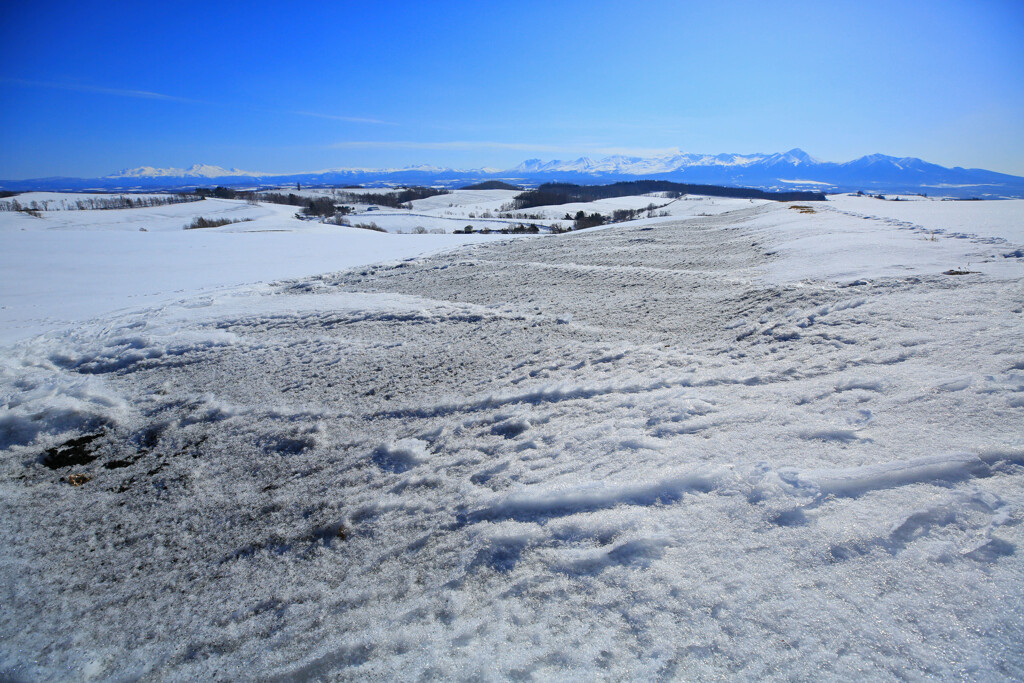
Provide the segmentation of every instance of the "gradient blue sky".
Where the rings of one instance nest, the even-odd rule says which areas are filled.
[[[187,166],[197,162],[268,172],[300,172],[336,167],[386,167],[425,163],[462,167],[509,167],[527,158],[569,158],[620,153],[643,155],[674,149],[700,153],[784,151],[797,146],[824,160],[841,161],[876,152],[1024,175],[1024,2],[661,2],[491,2],[35,2],[0,4],[0,178],[103,175],[133,166]]]

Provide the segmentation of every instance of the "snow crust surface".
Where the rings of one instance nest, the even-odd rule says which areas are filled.
[[[565,235],[477,243],[430,256],[192,296],[21,341],[4,352],[0,388],[0,531],[3,535],[0,674],[18,679],[668,679],[1019,680],[1024,677],[1024,349],[1024,307],[1019,206],[971,202],[976,232],[961,237],[961,219],[923,202],[917,214],[884,216],[850,200],[799,206],[745,203],[719,215],[654,219]],[[942,274],[970,261],[971,275]]]

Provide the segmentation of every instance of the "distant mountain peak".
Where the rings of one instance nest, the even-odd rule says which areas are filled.
[[[790,158],[803,163],[816,164],[821,162],[803,150],[799,148],[794,148],[784,153],[784,157]]]

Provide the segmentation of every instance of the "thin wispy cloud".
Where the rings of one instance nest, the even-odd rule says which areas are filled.
[[[295,115],[354,123],[361,123],[378,125],[395,126],[400,124],[371,118],[346,116],[305,111],[292,111],[290,113]]]
[[[120,89],[89,85],[36,81],[21,79],[1,78],[0,82],[20,86],[102,94],[120,97],[190,103],[202,103],[197,100],[144,90],[126,89]]]
[[[678,148],[652,148],[609,146],[597,144],[557,145],[538,143],[505,142],[493,141],[439,141],[431,142],[409,141],[344,141],[330,145],[329,149],[397,149],[451,151],[471,151],[487,149],[560,154],[592,154],[638,156],[656,156],[680,153]]]
[[[432,142],[410,141],[344,141],[328,146],[332,149],[402,149],[425,150],[460,150],[499,149],[529,151],[564,151],[566,148],[560,146],[540,145],[525,143],[512,143],[488,141],[444,141]]]
[[[100,94],[121,97],[183,103],[216,105],[220,103],[199,100],[145,90],[112,88],[100,86],[9,78],[0,78],[0,83],[33,88],[40,88]],[[367,117],[354,117],[306,111],[289,111],[293,115],[311,117],[354,123],[395,126],[399,124]]]
[[[681,150],[677,147],[631,147],[609,146],[601,146],[590,149],[592,152],[610,155],[617,155],[643,157],[652,157],[681,154]]]

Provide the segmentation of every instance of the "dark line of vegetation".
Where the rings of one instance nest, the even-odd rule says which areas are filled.
[[[188,225],[183,228],[186,230],[221,227],[222,226],[236,223],[253,221],[252,218],[235,219],[221,218],[209,219],[201,216],[196,218]]]
[[[335,191],[334,195],[338,200],[349,203],[379,205],[394,208],[410,209],[412,201],[451,193],[445,189],[421,187],[408,187],[397,192],[379,193],[356,193]]]
[[[248,196],[243,193],[235,193],[253,201],[265,201],[277,204],[303,207],[303,212],[309,215],[331,216],[339,212],[336,208],[333,200],[329,197],[315,198],[302,196],[291,193],[287,194],[271,192],[263,192]]]
[[[468,190],[509,190],[522,191],[521,187],[498,180],[492,180],[466,186],[459,189]]]
[[[462,229],[455,229],[452,234],[491,234],[498,231],[501,234],[536,234],[540,232],[540,228],[535,224],[526,225],[521,223],[513,226],[505,227],[496,231],[489,227],[483,227],[478,231],[471,225],[467,225]],[[564,231],[552,226],[551,232],[556,234]]]
[[[578,202],[589,202],[601,199],[657,193],[662,193],[666,196],[702,195],[706,196],[781,201],[825,201],[824,193],[803,191],[783,192],[770,192],[749,188],[697,185],[654,180],[641,180],[603,185],[583,186],[566,183],[544,183],[534,190],[523,192],[513,200],[513,209],[518,210],[536,207]]]
[[[345,218],[341,214],[328,218],[325,222],[329,224],[347,227],[351,227],[379,232],[387,232],[386,230],[378,226],[375,222],[363,223],[350,223],[349,219]]]
[[[89,197],[78,199],[66,198],[51,200],[34,200],[30,202],[22,203],[15,199],[8,201],[0,201],[0,211],[29,211],[72,210],[105,210],[153,207],[192,202],[203,199],[203,197],[187,194],[174,194],[172,195],[146,196],[133,197],[128,195],[121,195],[106,197]]]

